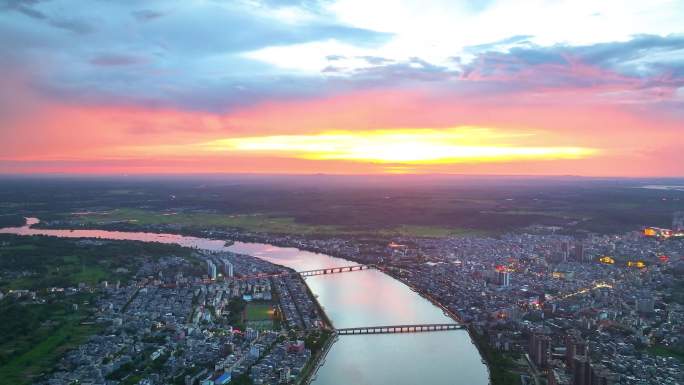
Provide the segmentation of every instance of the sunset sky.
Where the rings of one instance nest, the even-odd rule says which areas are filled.
[[[0,173],[85,173],[102,174],[175,173],[427,173],[614,176],[684,176],[684,0],[556,1],[486,0],[482,1],[424,0],[332,0],[140,1],[0,0]]]

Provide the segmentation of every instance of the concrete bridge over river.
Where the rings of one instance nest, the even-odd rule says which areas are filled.
[[[267,274],[262,274],[237,277],[233,278],[233,280],[240,281],[251,280],[256,279],[284,277],[286,276],[299,275],[303,277],[344,273],[354,272],[373,269],[377,269],[379,266],[370,264],[366,265],[358,264],[360,265],[354,265],[319,269],[313,270]]]
[[[411,325],[401,325],[379,326],[360,327],[336,329],[336,333],[339,335],[374,334],[403,333],[411,333],[428,332],[443,331],[464,329],[464,326],[459,324],[413,324]]]

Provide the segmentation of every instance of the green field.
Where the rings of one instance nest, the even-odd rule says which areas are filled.
[[[273,306],[269,303],[249,303],[246,307],[246,315],[247,321],[257,321],[272,320],[272,312]]]
[[[37,291],[41,302],[28,301],[14,298],[10,295],[0,301],[0,384],[33,384],[35,378],[53,368],[64,352],[82,343],[90,336],[98,331],[98,327],[84,322],[91,319],[93,298],[91,294],[68,295],[46,291],[50,287],[74,286],[82,282],[94,285],[105,280],[113,281],[129,279],[128,273],[116,273],[117,269],[123,267],[133,272],[144,258],[154,258],[171,255],[175,255],[192,258],[190,250],[173,245],[137,242],[119,241],[96,243],[85,243],[75,240],[46,237],[25,237],[4,234],[0,236],[0,289],[31,289]]]
[[[457,236],[480,235],[487,235],[488,232],[480,230],[461,228],[453,228],[434,226],[424,226],[402,225],[397,227],[388,229],[379,230],[378,234],[385,236],[400,236],[432,238],[436,238]]]
[[[226,215],[211,213],[167,213],[125,208],[127,209],[116,209],[109,212],[95,214],[74,216],[70,217],[85,225],[96,226],[122,222],[134,225],[176,225],[187,228],[196,229],[206,229],[214,227],[223,228],[238,228],[253,232],[306,235],[310,234],[331,235],[379,235],[384,237],[401,236],[430,237],[439,237],[483,234],[486,232],[469,229],[453,227],[402,225],[391,228],[372,230],[361,230],[342,226],[322,225],[313,225],[298,223],[291,217],[280,217],[262,214]]]
[[[24,245],[10,246],[0,246],[0,251],[26,251],[38,249],[35,245],[29,244],[22,244]]]
[[[52,368],[64,352],[79,345],[98,330],[96,326],[80,324],[88,315],[88,310],[83,304],[84,297],[80,296],[69,299],[59,299],[51,304],[33,305],[20,305],[14,304],[7,300],[0,302],[2,325],[0,329],[0,333],[3,337],[0,343],[0,377],[3,383],[22,385],[32,383],[32,379]],[[79,303],[82,307],[77,311],[72,311],[70,303]]]
[[[247,303],[245,310],[246,325],[251,328],[262,330],[268,330],[272,329],[274,324],[273,319],[273,306],[269,303]]]
[[[489,211],[482,211],[482,214],[505,215],[535,216],[548,217],[566,219],[589,219],[587,214],[572,212],[562,212],[551,210],[517,210]]]
[[[48,237],[25,237],[1,234],[0,239],[0,289],[43,289],[55,286],[60,287],[76,286],[81,283],[94,285],[106,280],[113,282],[129,279],[130,273],[117,273],[117,268],[123,268],[132,272],[140,263],[143,256],[154,258],[165,255],[177,255],[190,258],[190,250],[178,246],[138,242],[114,241],[101,244],[83,244],[76,240],[63,239]],[[8,275],[4,272],[15,272]]]
[[[212,213],[171,213],[157,212],[126,208],[123,209],[116,209],[109,212],[87,215],[73,216],[80,222],[87,225],[99,225],[120,222],[126,222],[139,225],[174,225],[198,229],[215,227],[222,228],[241,228],[249,231],[290,234],[307,234],[316,233],[321,234],[325,233],[330,234],[340,232],[336,226],[313,226],[296,223],[292,217],[278,217],[262,214],[227,215]]]

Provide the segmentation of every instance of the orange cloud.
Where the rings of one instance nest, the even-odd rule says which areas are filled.
[[[224,139],[202,144],[201,148],[206,151],[218,151],[246,153],[285,154],[298,158],[316,160],[346,160],[359,162],[417,164],[435,164],[501,162],[517,160],[552,159],[577,159],[586,157],[596,153],[595,149],[576,147],[547,146],[533,147],[522,144],[501,143],[502,140],[514,140],[519,143],[521,138],[535,135],[526,133],[514,134],[501,134],[492,129],[469,127],[440,129],[390,129],[367,131],[334,131],[304,135],[286,135],[243,137]]]
[[[683,175],[684,155],[674,150],[682,145],[679,123],[655,116],[641,116],[611,105],[585,104],[570,91],[546,94],[548,98],[557,97],[556,102],[540,100],[473,100],[455,95],[415,91],[387,90],[346,94],[323,99],[265,103],[224,114],[138,107],[84,106],[47,104],[4,125],[0,133],[0,172],[177,173],[207,172],[328,173],[438,172],[454,173],[620,175]]]

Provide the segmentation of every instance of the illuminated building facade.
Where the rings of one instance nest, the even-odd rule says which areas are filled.
[[[678,229],[674,230],[655,227],[649,227],[644,229],[643,234],[647,237],[654,237],[663,239],[667,239],[673,237],[679,238],[684,236],[684,229]]]
[[[616,262],[615,261],[612,257],[608,256],[604,256],[599,259],[600,263],[612,265]]]

